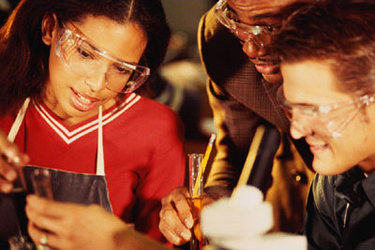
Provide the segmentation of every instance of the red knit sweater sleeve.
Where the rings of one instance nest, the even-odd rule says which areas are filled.
[[[153,138],[151,143],[155,143],[155,148],[149,159],[148,171],[144,179],[140,182],[136,192],[137,200],[138,201],[134,210],[136,213],[135,218],[136,229],[145,233],[152,238],[157,239],[161,241],[165,241],[161,233],[158,228],[159,220],[159,214],[161,206],[161,199],[168,194],[175,188],[184,184],[185,172],[185,155],[183,145],[183,126],[178,116],[171,111],[163,113],[158,112],[157,122],[153,124]]]

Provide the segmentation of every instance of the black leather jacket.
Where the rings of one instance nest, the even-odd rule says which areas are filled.
[[[310,190],[307,206],[307,211],[305,225],[305,233],[308,239],[309,245],[309,249],[375,249],[375,172],[366,178],[361,169],[356,167],[340,175],[327,177],[328,176],[316,175]]]

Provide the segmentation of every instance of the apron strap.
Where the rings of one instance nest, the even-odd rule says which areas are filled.
[[[98,117],[98,131],[97,156],[96,171],[96,175],[105,176],[104,165],[103,139],[103,131],[102,126],[103,128],[102,115],[102,107],[100,104],[99,108]],[[9,132],[7,137],[8,141],[13,142],[14,142],[16,136],[24,119],[28,106],[30,102],[30,97],[26,98],[21,108],[18,113],[16,118]]]
[[[102,105],[99,106],[98,119],[98,133],[97,152],[97,156],[96,171],[96,175],[105,176],[104,165],[104,161],[103,142],[103,132],[102,113]]]
[[[26,98],[21,108],[18,113],[16,118],[8,134],[8,138],[7,136],[8,141],[12,142],[13,143],[18,132],[23,121],[24,117],[26,113],[27,108],[30,102],[30,97]]]

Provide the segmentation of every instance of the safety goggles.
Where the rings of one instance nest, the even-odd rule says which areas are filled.
[[[106,88],[117,93],[127,93],[135,91],[138,88],[146,81],[150,74],[150,69],[147,67],[119,60],[110,55],[107,51],[101,50],[94,45],[80,32],[78,28],[71,29],[64,26],[59,40],[57,43],[55,51],[56,53],[70,70],[76,74],[86,78],[93,77],[103,73],[103,68],[106,69],[105,73],[105,80]]]
[[[220,0],[216,3],[215,10],[215,14],[218,21],[227,28],[234,34],[243,42],[253,41],[259,47],[263,47],[265,38],[270,36],[274,34],[274,32],[280,29],[280,26],[264,25],[249,25],[241,22],[237,14],[231,8],[228,4],[228,0]]]
[[[345,129],[352,120],[359,114],[361,109],[369,105],[374,102],[374,96],[364,95],[357,97],[350,101],[327,105],[293,104],[287,101],[284,95],[282,86],[280,86],[277,92],[277,99],[286,116],[291,122],[295,129],[303,130],[308,128],[321,136],[331,138],[336,138],[340,136],[343,129]]]

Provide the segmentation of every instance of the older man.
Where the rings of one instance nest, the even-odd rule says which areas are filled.
[[[306,193],[313,173],[305,167],[311,163],[311,154],[305,142],[293,140],[287,135],[289,126],[289,122],[285,117],[276,100],[275,94],[282,81],[278,59],[269,53],[267,46],[272,41],[272,36],[280,27],[283,19],[300,6],[314,1],[308,0],[220,0],[202,18],[199,26],[198,41],[202,62],[208,76],[207,90],[214,117],[215,124],[218,130],[218,138],[216,144],[217,152],[206,185],[206,191],[213,199],[229,194],[236,185],[257,127],[262,124],[273,125],[282,131],[282,142],[273,169],[273,184],[265,198],[273,203],[275,210],[275,230],[295,232],[302,226],[302,222]],[[193,223],[187,200],[189,196],[187,189],[179,188],[163,199],[163,205],[159,227],[162,232],[169,241],[177,245],[187,242],[191,236],[190,229]]]

